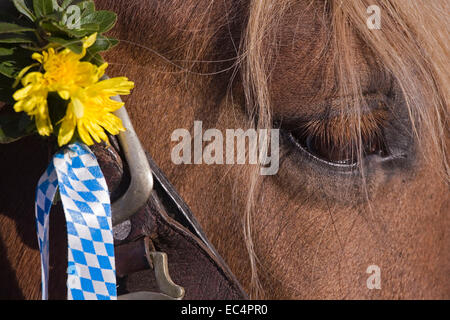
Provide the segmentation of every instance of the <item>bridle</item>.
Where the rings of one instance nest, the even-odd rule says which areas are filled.
[[[109,145],[104,143],[91,146],[106,180],[111,200],[118,299],[137,299],[153,300],[174,299],[207,300],[211,299],[234,300],[248,298],[238,281],[222,258],[208,240],[189,208],[150,156],[144,151],[126,111],[124,107],[116,112],[127,130],[118,136],[109,136]],[[51,251],[59,253],[51,255],[49,273],[50,298],[63,299],[68,296],[65,285],[68,275],[64,270],[67,248],[62,240],[66,232],[59,228],[51,228],[57,230],[57,237],[50,236]],[[64,217],[61,201],[52,210],[61,214],[52,214],[51,222],[63,223],[58,217]],[[47,141],[48,153],[44,160],[56,151],[54,141]],[[39,145],[33,150],[39,150]],[[41,150],[43,156],[46,150]]]
[[[114,137],[110,137],[111,145],[93,148],[101,166],[107,162],[107,168],[117,168],[113,170],[103,169],[106,180],[121,181],[113,191],[122,195],[116,200],[112,199],[112,216],[115,238],[116,266],[119,299],[127,300],[132,299],[158,300],[165,299],[242,299],[248,298],[238,281],[222,258],[208,240],[189,208],[152,159],[144,150],[124,106],[115,113],[122,121],[127,130],[119,134],[118,141]],[[123,170],[117,170],[122,159],[124,160]],[[123,181],[129,182],[125,190]],[[141,283],[149,282],[143,289]],[[120,102],[119,97],[114,98]],[[158,292],[153,292],[157,288]]]

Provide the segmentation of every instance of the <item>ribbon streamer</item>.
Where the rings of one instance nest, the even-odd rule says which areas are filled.
[[[94,155],[85,144],[76,143],[68,146],[57,153],[40,179],[37,187],[35,209],[37,225],[37,231],[41,256],[42,284],[42,300],[48,300],[49,231],[49,214],[58,186],[67,223],[68,245],[68,300],[117,300],[114,251],[111,216],[111,208],[109,194],[105,179]]]

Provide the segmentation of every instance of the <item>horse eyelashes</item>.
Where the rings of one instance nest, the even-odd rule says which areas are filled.
[[[387,156],[386,140],[383,131],[383,125],[387,117],[383,112],[372,112],[361,116],[360,115],[359,119],[355,116],[341,116],[329,119],[315,120],[302,123],[294,130],[290,130],[291,137],[295,140],[296,144],[300,146],[306,151],[316,157],[329,163],[334,164],[351,166],[356,164],[361,156],[363,157],[371,155]]]

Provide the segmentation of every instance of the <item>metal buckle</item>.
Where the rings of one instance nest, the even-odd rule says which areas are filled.
[[[118,138],[123,152],[129,167],[131,179],[129,187],[122,197],[112,203],[112,224],[115,226],[129,219],[135,213],[144,206],[148,199],[153,188],[153,176],[144,150],[139,140],[126,110],[125,105],[114,113],[121,119],[126,131],[119,133]],[[119,102],[123,102],[119,96],[116,96],[111,99]]]
[[[145,255],[150,266],[154,269],[156,281],[161,293],[151,292],[135,292],[119,296],[117,300],[182,300],[185,294],[184,288],[174,283],[170,276],[168,268],[168,261],[167,254],[162,252],[156,252],[151,240],[148,236],[144,238],[145,248]]]

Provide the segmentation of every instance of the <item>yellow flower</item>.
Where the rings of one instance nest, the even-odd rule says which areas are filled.
[[[55,91],[65,100],[69,99],[71,91],[76,91],[78,87],[85,87],[98,81],[103,74],[107,66],[106,63],[99,67],[87,62],[79,61],[86,55],[86,49],[93,45],[96,39],[96,33],[84,39],[82,51],[79,55],[66,48],[58,53],[52,48],[41,53],[33,53],[32,58],[40,63],[45,71],[44,78],[50,91]]]
[[[47,99],[48,93],[48,89],[42,73],[36,72],[31,72],[22,79],[23,88],[14,93],[13,97],[17,102],[14,106],[14,111],[19,112],[23,111],[35,118],[36,127],[40,135],[49,136],[53,130],[48,111]]]
[[[93,139],[97,142],[108,141],[104,129],[114,135],[124,130],[121,120],[111,113],[124,105],[109,98],[118,95],[129,94],[134,84],[126,78],[122,77],[99,81],[109,64],[105,63],[98,67],[88,62],[79,61],[85,56],[87,50],[96,40],[96,33],[83,40],[82,52],[77,54],[68,49],[57,51],[52,48],[41,53],[34,53],[31,57],[42,65],[42,72],[31,72],[21,79],[23,87],[14,93],[13,98],[17,101],[14,108],[17,113],[23,111],[35,118],[36,124],[39,134],[48,136],[54,131],[52,126],[48,111],[47,98],[49,92],[57,92],[62,99],[66,100],[70,99],[65,116],[61,121],[61,126],[58,137],[58,142],[60,146],[67,144],[73,137],[76,128],[82,141],[89,145],[93,144]],[[33,65],[24,69],[20,74],[17,81],[29,70]]]
[[[105,141],[109,141],[103,129],[115,135],[124,130],[121,119],[111,113],[122,107],[123,103],[112,100],[111,97],[118,95],[122,95],[129,94],[134,84],[125,77],[119,77],[101,81],[85,88],[80,88],[75,92],[72,93],[71,98],[65,117],[63,118],[58,138],[58,144],[61,146],[67,144],[72,138],[76,128],[82,141],[88,145],[94,144],[92,137],[96,142]]]

